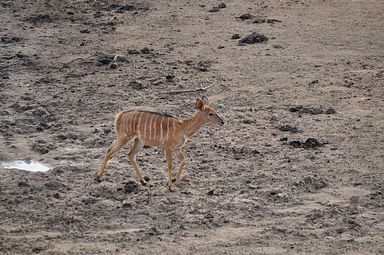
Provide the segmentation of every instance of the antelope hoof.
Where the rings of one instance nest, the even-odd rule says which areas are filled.
[[[98,174],[95,179],[97,182],[101,182],[102,181],[100,176]]]
[[[146,181],[144,180],[140,180],[140,181],[143,186],[146,186]]]
[[[172,183],[178,182],[179,181],[175,178],[173,178],[172,181]]]

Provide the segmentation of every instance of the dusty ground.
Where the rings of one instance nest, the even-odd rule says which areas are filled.
[[[217,13],[208,11],[221,2],[209,1],[172,1],[122,2],[115,1],[1,0],[0,8],[0,160],[29,159],[39,160],[52,164],[54,169],[46,173],[34,173],[0,168],[0,254],[276,254],[384,254],[384,231],[384,94],[383,90],[384,74],[384,6],[380,0],[303,0],[229,1]],[[205,94],[225,120],[225,127],[204,127],[186,145],[187,164],[184,178],[171,194],[166,187],[164,155],[161,149],[145,148],[139,155],[139,165],[150,181],[146,187],[140,186],[126,156],[127,147],[108,163],[106,179],[100,184],[94,178],[105,150],[114,139],[113,118],[119,110],[139,106],[151,107],[184,118],[190,116],[197,93],[168,94],[163,91],[196,88],[207,81],[215,83]],[[261,32],[270,39],[260,44],[239,45],[239,39],[230,39],[236,32],[242,37],[252,32]],[[116,63],[100,56],[101,52],[122,55]],[[250,19],[240,19],[240,14],[253,14]]]

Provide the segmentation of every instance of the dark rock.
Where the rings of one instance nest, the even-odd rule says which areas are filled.
[[[141,53],[137,50],[135,49],[128,49],[128,54],[139,54]]]
[[[276,19],[267,19],[266,22],[269,23],[273,24],[276,23],[280,23],[283,21]]]
[[[239,19],[243,20],[247,20],[253,18],[254,16],[248,13],[244,14],[243,14],[239,16]]]
[[[253,23],[260,24],[261,23],[265,23],[266,21],[266,19],[262,17],[255,17],[255,20],[254,18]]]
[[[207,195],[211,195],[210,196],[214,195],[214,190],[211,190],[207,192]]]
[[[329,108],[324,112],[327,114],[335,114],[336,113],[335,109],[331,108]]]
[[[232,35],[231,39],[240,39],[240,34],[236,33]]]
[[[220,10],[219,7],[215,7],[217,6],[213,7],[209,10],[207,11],[213,13],[214,12],[218,12]]]
[[[98,62],[103,65],[107,65],[111,63],[113,60],[113,58],[104,56],[98,56],[97,58],[97,62]]]
[[[92,32],[88,29],[84,29],[80,30],[80,33],[88,33]]]
[[[312,149],[323,146],[326,143],[322,143],[317,140],[318,139],[312,138],[307,138],[305,141],[301,140],[295,140],[290,142],[289,144],[294,147],[297,148]]]
[[[168,80],[173,80],[175,77],[175,75],[167,75],[164,77]]]
[[[141,54],[150,54],[151,52],[151,50],[149,48],[145,47],[140,50]]]
[[[225,3],[220,3],[218,6],[218,8],[223,9],[227,7]]]
[[[2,37],[1,38],[1,42],[5,44],[16,43],[21,41],[23,39],[19,37],[12,37],[4,36]]]
[[[249,44],[260,43],[267,41],[269,39],[264,35],[263,34],[256,32],[254,32],[250,34],[241,39],[240,42],[241,43]]]
[[[304,107],[302,105],[291,107],[289,108],[290,112],[296,112],[301,113],[299,114],[306,113],[315,115],[319,114],[323,114],[324,112],[323,110],[319,108],[309,107]],[[329,111],[332,112],[332,110]],[[332,109],[331,107],[330,109]]]

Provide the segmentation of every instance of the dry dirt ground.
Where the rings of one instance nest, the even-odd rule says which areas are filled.
[[[216,8],[220,1],[116,1],[0,0],[0,160],[33,159],[51,164],[55,168],[43,174],[0,168],[0,254],[344,254],[384,254],[384,230],[384,89],[384,6],[381,0],[305,0],[225,1],[226,8]],[[162,149],[144,148],[137,159],[143,173],[151,179],[147,186],[140,185],[127,158],[128,147],[116,154],[107,167],[105,180],[99,184],[94,179],[105,151],[114,139],[113,117],[121,109],[142,106],[154,108],[185,119],[193,112],[195,97],[205,94],[227,123],[224,127],[204,126],[186,145],[187,162],[184,178],[171,193],[167,189],[164,157]],[[242,45],[232,36],[237,33],[241,38],[253,32],[263,33],[269,40],[262,43]],[[166,93],[170,90],[193,89],[206,85],[214,83],[206,92]]]

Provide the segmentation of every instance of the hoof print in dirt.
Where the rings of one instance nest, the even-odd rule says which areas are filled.
[[[134,80],[129,83],[129,87],[130,87],[135,90],[142,90],[146,88],[146,87],[142,82],[137,80]]]
[[[327,143],[323,143],[319,142],[316,138],[308,138],[304,141],[305,140],[296,140],[292,141],[289,143],[292,147],[296,148],[313,149],[320,147]]]
[[[126,183],[125,184],[123,189],[124,193],[131,194],[129,193],[136,192],[138,190],[138,186],[136,182],[134,181],[130,181]]]
[[[295,186],[300,187],[310,192],[314,192],[321,189],[328,187],[328,185],[327,181],[323,178],[315,176],[306,176],[301,180],[297,182],[294,183]]]
[[[239,42],[241,44],[249,44],[262,43],[268,41],[268,38],[264,35],[262,33],[254,32],[242,38]]]

